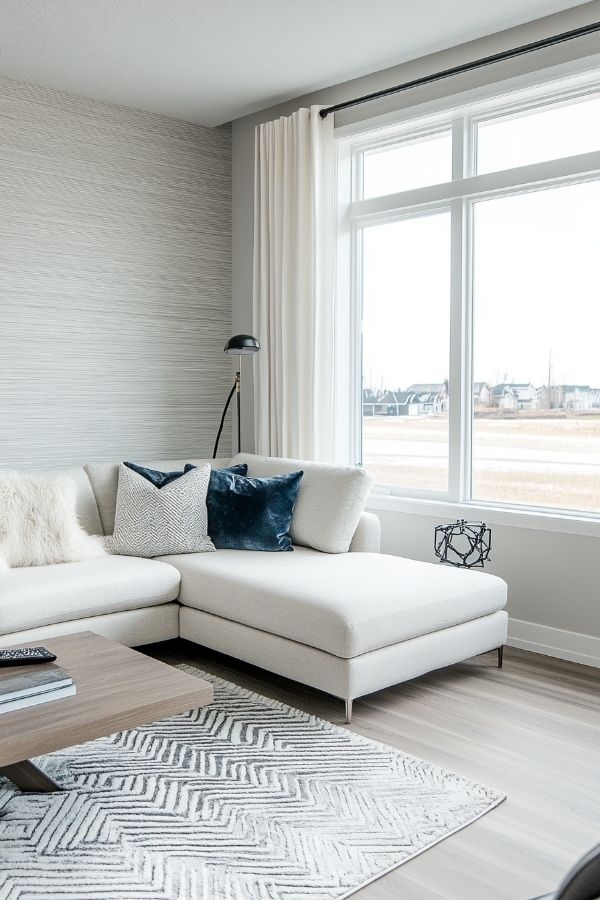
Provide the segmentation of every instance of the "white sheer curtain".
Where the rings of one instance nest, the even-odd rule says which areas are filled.
[[[262,348],[256,359],[255,410],[256,448],[260,454],[335,461],[334,317],[335,204],[334,199],[335,161],[332,117],[321,119],[318,106],[261,125],[256,128],[254,270],[254,327]]]

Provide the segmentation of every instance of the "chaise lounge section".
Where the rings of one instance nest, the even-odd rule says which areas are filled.
[[[346,721],[350,721],[353,699],[504,645],[507,630],[507,585],[496,576],[379,554],[379,520],[363,510],[371,482],[363,470],[242,454],[216,464],[247,462],[250,475],[260,477],[303,469],[304,474],[292,524],[293,553],[223,550],[212,553],[176,555],[154,560],[115,556],[82,562],[13,570],[0,577],[0,646],[89,629],[133,647],[179,636],[337,696],[346,702]],[[117,462],[66,471],[78,484],[78,510],[81,522],[90,533],[113,533],[118,471]],[[198,460],[165,460],[147,464],[154,468],[173,469]]]

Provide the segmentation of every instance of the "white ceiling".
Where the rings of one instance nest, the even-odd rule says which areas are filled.
[[[525,22],[579,4],[574,0],[347,0],[0,0],[0,75],[207,125],[219,124],[300,95]]]

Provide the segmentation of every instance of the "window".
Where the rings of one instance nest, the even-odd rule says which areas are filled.
[[[597,343],[600,332],[600,261],[596,231],[600,207],[600,180],[477,202],[474,211],[474,382],[492,386],[491,399],[476,402],[473,426],[473,498],[545,507],[584,509],[600,512],[600,367]],[[498,266],[498,244],[502,246],[502,266]]]
[[[452,147],[451,131],[446,130],[442,132],[410,139],[403,142],[365,152],[363,156],[363,197],[368,198],[394,193],[433,184],[446,182],[451,179]]]
[[[450,213],[446,210],[429,215],[411,216],[389,223],[365,227],[362,235],[363,283],[363,464],[377,473],[378,479],[388,484],[440,491],[447,491],[449,450],[447,393],[441,397],[449,369],[450,277]],[[427,383],[433,375],[437,380],[436,384]],[[428,265],[433,255],[437,265]]]
[[[408,496],[600,517],[600,291],[600,76],[591,75],[489,101],[339,141],[340,205],[339,293],[353,297],[350,312],[358,338],[361,370],[348,372],[357,396],[355,454],[387,492]]]
[[[600,96],[566,103],[553,104],[546,108],[530,110],[519,114],[496,117],[479,123],[477,129],[477,173],[480,174],[594,151],[600,149]]]

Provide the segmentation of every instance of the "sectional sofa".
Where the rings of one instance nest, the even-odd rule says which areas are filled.
[[[292,524],[294,552],[272,553],[230,550],[147,559],[115,556],[50,566],[15,569],[0,576],[0,647],[88,629],[130,646],[143,645],[180,636],[332,694],[346,701],[346,719],[351,720],[352,699],[504,645],[507,628],[507,586],[499,577],[379,554],[379,519],[363,510],[372,483],[364,470],[241,454],[230,460],[209,461],[218,467],[246,461],[250,474],[259,477],[304,469],[304,474]],[[79,520],[89,533],[109,535],[113,532],[119,463],[61,469],[77,483]],[[186,461],[200,464],[208,460],[157,460],[144,464],[161,469],[181,468]],[[50,478],[60,470],[45,470]]]

